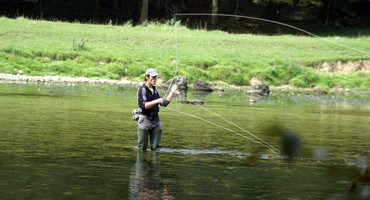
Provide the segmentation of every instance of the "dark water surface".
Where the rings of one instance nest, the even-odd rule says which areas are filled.
[[[259,99],[253,104],[243,92],[236,90],[228,90],[222,93],[213,93],[206,96],[189,92],[189,98],[195,97],[204,101],[204,107],[234,123],[277,148],[281,150],[279,130],[288,130],[300,139],[303,148],[297,156],[290,158],[274,153],[266,147],[198,119],[186,116],[162,107],[160,114],[164,128],[161,152],[136,152],[137,138],[136,122],[131,120],[131,111],[137,107],[136,96],[136,87],[30,84],[14,84],[0,83],[0,199],[202,199],[345,199],[345,193],[359,176],[370,160],[370,99],[366,96],[315,96],[307,94],[277,94],[266,99]],[[197,116],[247,136],[248,134],[198,106],[187,104],[180,104],[174,101],[169,106],[174,109]],[[349,195],[349,199],[370,199],[370,185],[365,183],[357,188]]]

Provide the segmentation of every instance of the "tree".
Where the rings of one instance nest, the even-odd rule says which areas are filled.
[[[148,12],[149,0],[142,0],[141,10],[140,15],[140,19],[139,23],[142,24],[148,20]]]
[[[214,28],[216,27],[217,19],[217,15],[216,15],[218,12],[218,0],[212,0],[212,10],[211,23],[211,27]]]
[[[277,16],[278,17],[276,14],[278,13],[276,9],[276,5],[280,5],[289,2],[293,1],[291,0],[253,0],[254,3],[259,4],[262,8],[260,15],[261,18],[269,19],[273,19],[277,20]]]
[[[94,0],[93,14],[93,18],[95,22],[99,22],[100,24],[100,0]]]
[[[43,17],[42,4],[42,0],[39,0],[39,3],[40,15],[41,20]]]
[[[325,11],[325,25],[327,26],[332,23],[332,18],[334,17],[335,13],[335,8],[336,0],[324,0],[324,5],[323,7]]]

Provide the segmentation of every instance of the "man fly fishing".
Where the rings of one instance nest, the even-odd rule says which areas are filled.
[[[171,89],[171,91],[167,97],[165,98],[159,93],[155,86],[157,81],[158,74],[155,69],[151,68],[146,70],[145,77],[145,83],[138,89],[137,96],[139,108],[138,123],[138,150],[146,151],[148,144],[148,135],[150,138],[151,150],[159,150],[161,145],[160,144],[162,133],[162,127],[160,119],[158,115],[159,109],[159,105],[166,107],[171,101],[175,93],[176,94],[180,94],[177,90],[177,85],[174,85]]]

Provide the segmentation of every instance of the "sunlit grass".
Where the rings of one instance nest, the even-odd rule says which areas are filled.
[[[151,67],[157,68],[163,80],[170,80],[175,72],[176,49],[175,30],[173,25],[156,23],[134,27],[129,23],[122,26],[84,24],[74,23],[40,21],[30,20],[23,18],[14,19],[0,18],[0,73],[14,73],[18,70],[22,70],[25,75],[52,75],[94,77],[114,79],[118,80],[122,77],[137,78],[141,80],[145,69]],[[256,77],[263,79],[270,85],[282,85],[289,84],[296,87],[311,87],[318,86],[323,88],[342,87],[365,89],[368,75],[358,76],[354,73],[351,77],[355,77],[358,83],[342,80],[340,76],[324,74],[312,70],[312,66],[324,62],[369,59],[368,55],[357,51],[330,43],[318,38],[291,35],[273,36],[266,36],[246,34],[228,34],[218,31],[193,30],[177,25],[177,46],[179,70],[178,74],[188,76],[190,83],[197,79],[208,81],[223,81],[229,84],[238,85],[248,85],[251,78]],[[363,36],[355,38],[339,37],[326,37],[325,39],[349,46],[363,51],[370,52],[370,37]],[[301,68],[297,74],[291,70],[293,68]]]

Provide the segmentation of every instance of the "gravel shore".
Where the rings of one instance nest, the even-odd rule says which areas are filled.
[[[51,76],[34,76],[6,74],[0,73],[0,83],[11,83],[15,84],[30,83],[40,83],[63,84],[76,84],[99,85],[125,85],[140,86],[144,83],[140,82],[134,82],[126,80],[122,80],[120,81],[116,80],[102,79],[94,79],[83,77],[77,77]],[[370,93],[370,90],[366,91],[359,91],[342,88],[336,88],[329,91],[321,90],[317,88],[296,88],[289,86],[279,86],[277,87],[271,86],[271,89],[275,92],[284,92],[292,93],[297,92],[310,93],[315,92],[319,95],[326,95],[329,93],[341,93],[345,92],[345,93],[349,92],[362,94],[366,94]],[[235,88],[241,90],[247,90],[250,86],[235,87],[237,86],[230,86],[228,87],[220,87],[222,88],[215,87],[215,91],[224,91],[225,88]]]
[[[51,76],[34,76],[20,75],[6,74],[0,73],[0,82],[24,83],[30,82],[31,83],[40,83],[38,82],[47,83],[52,83],[73,84],[87,84],[96,85],[100,84],[113,85],[139,85],[142,83],[133,82],[125,80],[117,81],[118,80],[100,79],[94,79],[83,77],[74,78],[74,77]]]

